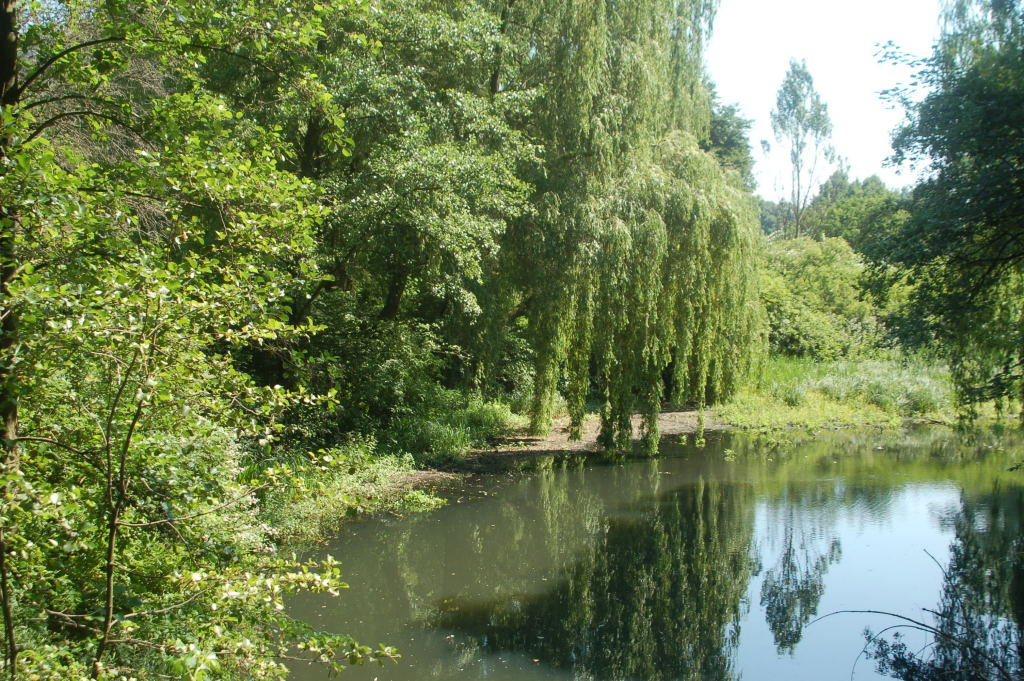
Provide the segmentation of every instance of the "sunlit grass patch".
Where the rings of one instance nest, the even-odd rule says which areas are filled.
[[[455,391],[439,391],[440,398],[426,410],[413,410],[395,419],[390,431],[386,435],[389,450],[412,453],[417,464],[432,467],[451,465],[461,460],[470,448],[484,446],[494,439],[515,428],[525,426],[526,419],[513,411],[509,405],[501,401],[485,400],[476,396],[467,397]]]
[[[823,427],[866,425],[896,425],[908,418],[921,418],[947,422],[955,421],[955,399],[948,368],[919,357],[891,357],[854,360],[850,359],[825,362],[802,358],[774,357],[767,361],[760,374],[732,400],[717,409],[718,417],[728,423],[744,428]]]
[[[302,468],[293,486],[277,488],[263,500],[263,520],[273,528],[279,542],[284,544],[307,543],[322,540],[335,533],[344,519],[369,512],[382,511],[406,512],[428,510],[445,504],[442,499],[424,490],[409,490],[404,481],[416,469],[412,455],[389,455],[380,453],[373,438],[359,438],[338,447],[310,454],[310,463]]]

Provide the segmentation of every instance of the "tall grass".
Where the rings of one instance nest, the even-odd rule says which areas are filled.
[[[484,446],[497,437],[514,428],[524,426],[525,419],[512,411],[511,407],[504,402],[486,400],[474,395],[467,397],[455,391],[441,391],[428,409],[411,411],[394,419],[391,430],[385,435],[389,449],[398,452],[408,452],[413,455],[417,464],[436,467],[455,463],[463,457],[469,449]]]
[[[925,357],[893,355],[889,357],[827,361],[777,356],[769,359],[756,379],[732,401],[720,408],[719,415],[725,421],[745,427],[856,425],[893,423],[908,418],[928,418],[951,422],[955,417],[955,397],[948,368]]]

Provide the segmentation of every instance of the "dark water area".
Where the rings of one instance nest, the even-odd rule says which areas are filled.
[[[351,635],[364,644],[392,644],[404,655],[399,665],[348,669],[343,676],[350,680],[573,679],[599,681],[684,679],[757,681],[885,678],[864,654],[866,628],[876,633],[901,622],[888,615],[838,612],[880,609],[943,627],[949,639],[902,628],[905,643],[950,668],[965,665],[963,648],[952,643],[954,633],[1019,679],[1022,627],[1024,623],[1024,473],[1006,470],[1024,457],[1024,443],[1018,430],[989,431],[969,436],[941,428],[917,428],[901,432],[831,432],[782,445],[744,433],[711,434],[703,448],[684,441],[664,441],[660,457],[611,464],[570,455],[538,457],[531,472],[483,476],[455,494],[451,504],[430,513],[351,524],[325,551],[342,561],[343,576],[351,587],[338,598],[304,595],[291,601],[290,611],[320,629]],[[320,668],[296,666],[292,675],[301,680],[328,678]]]

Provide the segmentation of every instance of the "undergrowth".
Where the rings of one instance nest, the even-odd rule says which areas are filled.
[[[444,504],[443,499],[428,491],[410,488],[408,481],[416,469],[449,467],[462,459],[470,448],[480,447],[525,422],[507,404],[439,389],[427,406],[411,409],[394,417],[391,429],[377,437],[367,436],[354,437],[344,444],[310,453],[295,453],[280,460],[297,472],[294,485],[272,491],[263,500],[263,520],[276,534],[281,544],[304,544],[328,538],[346,518],[373,512],[405,513],[432,509]]]
[[[526,423],[525,418],[516,413],[505,402],[486,400],[474,395],[467,396],[454,390],[439,390],[427,407],[410,410],[394,419],[391,430],[381,439],[389,452],[412,452],[416,465],[430,467],[444,467],[456,463],[463,458],[469,449],[485,446],[496,438]]]
[[[428,491],[409,488],[405,482],[415,469],[415,460],[410,454],[398,455],[381,453],[375,440],[371,438],[358,438],[338,447],[310,454],[308,464],[302,468],[293,486],[273,490],[265,497],[263,505],[263,520],[277,536],[278,543],[285,545],[305,544],[325,539],[335,533],[343,519],[371,512],[412,512],[436,508],[444,504],[444,500]]]
[[[758,376],[733,399],[716,410],[720,419],[735,426],[746,428],[780,428],[795,427],[814,428],[861,425],[897,425],[908,419],[924,419],[952,423],[956,418],[955,397],[948,368],[922,357],[893,355],[889,357],[828,361],[778,356],[769,359]]]

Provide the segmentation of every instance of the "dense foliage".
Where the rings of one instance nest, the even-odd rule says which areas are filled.
[[[509,90],[530,89],[537,91],[536,115],[525,128],[543,149],[542,167],[535,169],[531,211],[514,222],[505,237],[490,315],[499,329],[523,315],[534,364],[532,426],[539,432],[549,427],[550,407],[563,373],[573,432],[577,433],[592,389],[601,410],[603,444],[622,447],[631,437],[630,416],[637,410],[645,416],[644,430],[649,445],[657,440],[656,414],[664,397],[703,404],[729,394],[750,363],[761,329],[756,297],[756,212],[739,175],[722,167],[713,154],[699,148],[710,126],[710,96],[702,77],[701,54],[713,14],[713,3],[650,1],[627,5],[580,2],[552,2],[514,8],[508,34],[518,54],[526,56],[519,67],[505,66],[500,80]],[[661,376],[671,374],[667,391]]]
[[[715,2],[457,1],[213,2],[6,2],[0,13],[0,431],[4,446],[0,493],[0,609],[4,674],[10,678],[269,678],[286,674],[282,660],[299,656],[337,666],[394,656],[300,626],[283,612],[283,598],[294,589],[342,589],[335,564],[308,565],[277,556],[274,507],[349,477],[365,458],[407,462],[400,451],[443,462],[506,426],[512,416],[494,397],[529,397],[534,428],[546,428],[553,400],[564,393],[577,429],[589,400],[601,409],[607,446],[629,444],[631,413],[642,411],[650,444],[657,436],[654,417],[664,397],[704,404],[730,394],[759,350],[763,333],[756,274],[759,239],[744,124],[730,108],[713,104],[701,61]]]
[[[772,241],[767,253],[762,295],[769,323],[769,339],[773,350],[786,355],[807,356],[828,360],[862,353],[877,346],[881,340],[881,330],[876,307],[865,298],[861,283],[865,267],[862,259],[842,237],[833,237],[816,240],[805,238]]]
[[[1024,9],[1019,2],[979,0],[948,3],[947,29],[933,56],[924,62],[918,79],[927,90],[922,101],[910,108],[910,121],[896,137],[897,156],[927,162],[929,178],[915,188],[910,204],[910,218],[880,252],[880,261],[911,268],[919,284],[914,303],[928,323],[929,331],[948,352],[963,401],[969,406],[994,398],[1019,398],[1024,387],[1024,364],[1021,313],[1024,308],[1022,235],[1021,138],[1024,86]]]
[[[870,253],[898,229],[907,216],[902,194],[888,187],[875,175],[862,180],[850,180],[845,171],[837,171],[819,187],[818,193],[810,202],[807,209],[805,233],[809,236],[820,237],[843,237],[857,252]]]

